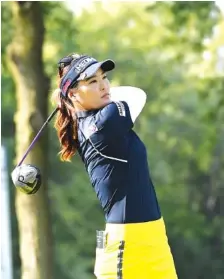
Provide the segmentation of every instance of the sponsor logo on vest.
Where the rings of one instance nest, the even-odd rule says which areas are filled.
[[[126,116],[125,107],[123,103],[121,102],[115,102],[115,103],[117,106],[119,113],[119,115],[125,117]]]
[[[94,133],[98,131],[98,129],[96,125],[94,124],[93,124],[89,126],[89,136],[90,136]]]

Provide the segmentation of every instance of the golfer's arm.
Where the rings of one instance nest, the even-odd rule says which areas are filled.
[[[133,122],[133,124],[141,112],[146,102],[146,93],[141,89],[135,87],[127,86],[122,86],[118,87],[112,87],[110,91],[112,101],[124,101],[128,104],[131,116]]]

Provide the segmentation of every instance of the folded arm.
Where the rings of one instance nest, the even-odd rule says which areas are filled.
[[[110,91],[111,96],[111,100],[115,102],[121,101],[125,101],[128,105],[130,112],[131,118],[133,122],[133,124],[141,112],[146,102],[147,95],[146,94],[142,89],[134,87],[128,86],[120,86],[118,87],[112,87]]]

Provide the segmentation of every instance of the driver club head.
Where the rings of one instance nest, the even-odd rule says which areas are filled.
[[[36,166],[29,164],[23,164],[21,165],[16,167],[11,174],[12,180],[16,188],[20,191],[24,193],[29,195],[31,194],[35,194],[39,189],[41,185],[41,175],[40,171]]]

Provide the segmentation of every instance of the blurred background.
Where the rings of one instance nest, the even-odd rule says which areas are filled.
[[[224,80],[224,15],[219,2],[208,1],[204,2],[178,1],[135,1],[64,1],[39,2],[15,1],[1,2],[1,62],[1,175],[1,273],[3,279],[94,279],[93,270],[95,255],[95,230],[104,228],[104,217],[81,161],[77,155],[71,163],[62,163],[59,159],[58,153],[60,149],[52,121],[25,161],[40,167],[43,177],[43,184],[41,189],[36,195],[28,196],[17,191],[11,182],[10,173],[19,161],[35,135],[53,108],[50,102],[50,94],[57,86],[57,63],[60,58],[72,52],[87,53],[99,59],[111,58],[116,61],[116,70],[109,74],[112,85],[129,85],[139,87],[148,93],[147,103],[142,114],[134,127],[147,146],[150,169],[164,217],[167,225],[167,230],[178,273],[180,279],[224,279]]]

